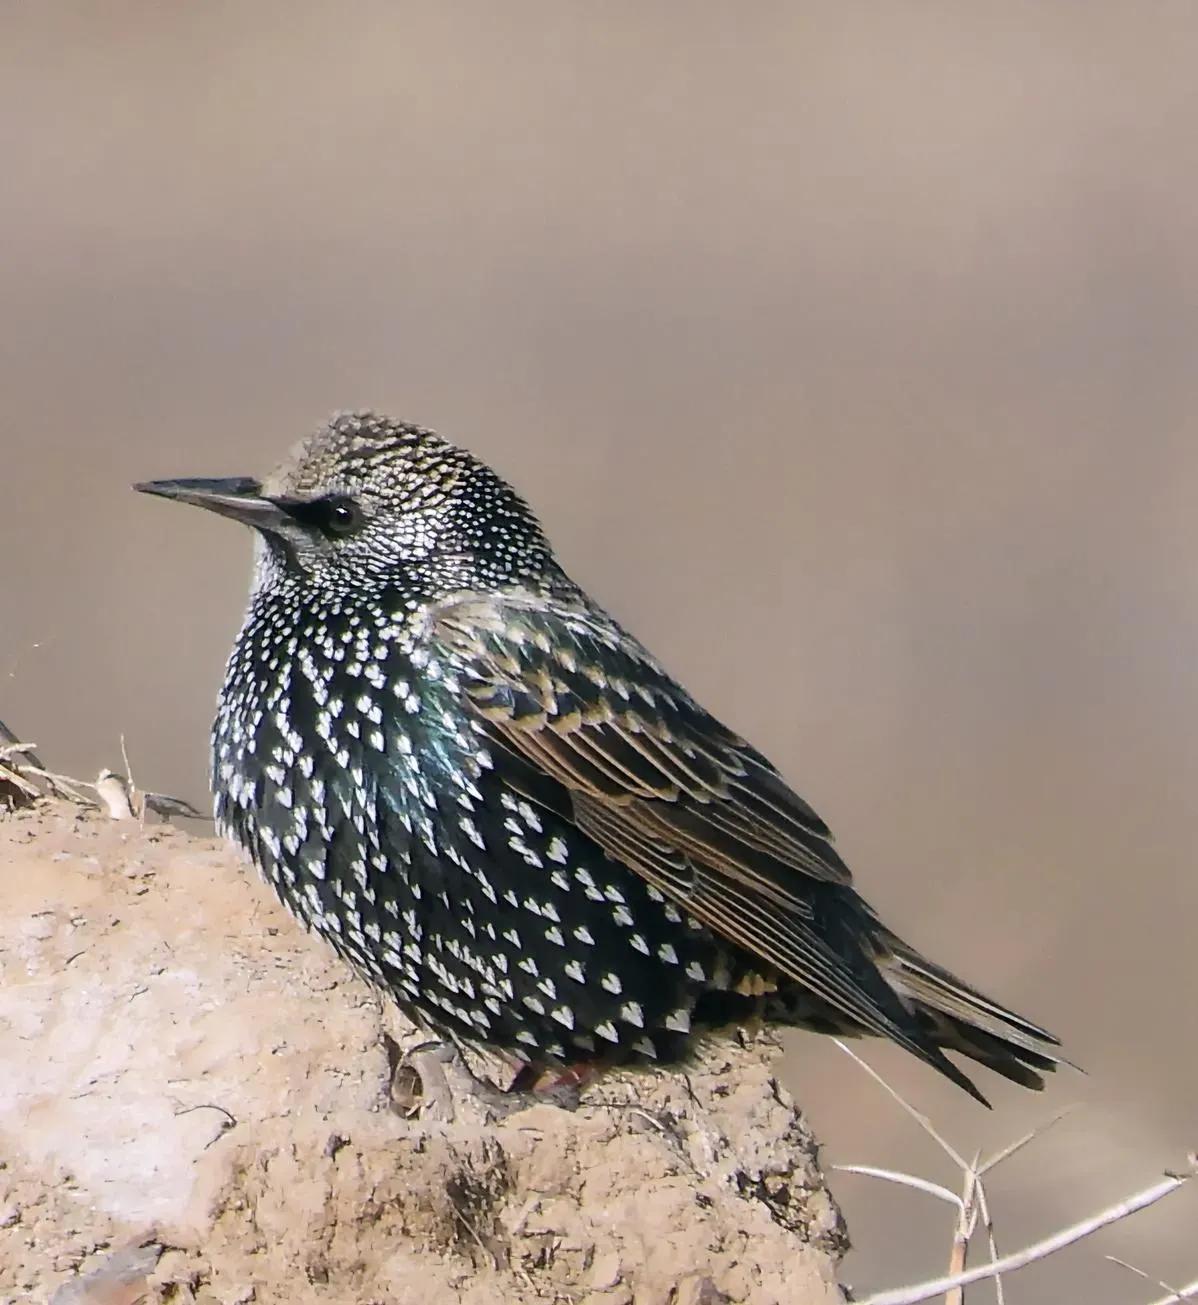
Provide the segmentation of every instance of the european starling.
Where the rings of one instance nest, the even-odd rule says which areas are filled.
[[[1032,1089],[1058,1061],[1052,1035],[967,986],[889,931],[857,893],[826,825],[765,757],[701,707],[642,646],[563,572],[530,508],[491,468],[429,430],[365,412],[338,415],[265,480],[165,480],[136,488],[207,508],[255,528],[255,565],[249,609],[228,664],[211,743],[217,827],[244,849],[290,910],[424,1027],[460,1045],[491,1047],[531,1074],[684,1058],[696,1033],[761,1020],[839,1034],[887,1036],[984,1101],[944,1049],[961,1053]]]

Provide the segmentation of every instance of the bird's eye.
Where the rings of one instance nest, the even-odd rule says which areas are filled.
[[[333,535],[344,536],[356,531],[362,523],[362,515],[358,505],[350,498],[335,498],[326,500],[325,529]]]
[[[286,513],[303,526],[321,532],[327,539],[342,538],[354,533],[364,524],[365,518],[363,511],[354,499],[343,495],[331,495],[324,497],[309,499],[281,498],[274,500]]]

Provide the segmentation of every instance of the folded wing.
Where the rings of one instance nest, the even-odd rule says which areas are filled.
[[[698,920],[816,994],[846,1017],[847,1026],[889,1037],[943,1069],[948,1063],[920,1034],[909,1012],[864,953],[846,957],[828,945],[817,926],[811,897],[818,885],[849,885],[850,873],[836,852],[825,824],[762,756],[693,701],[629,635],[586,607],[521,598],[468,595],[437,608],[430,635],[462,675],[462,687],[492,741],[559,783],[571,796],[573,818],[607,853],[634,870]]]

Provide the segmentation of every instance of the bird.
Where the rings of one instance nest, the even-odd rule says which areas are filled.
[[[884,924],[860,894],[826,824],[765,756],[695,700],[654,656],[565,573],[533,509],[491,466],[430,430],[368,411],[339,412],[264,478],[150,480],[133,488],[218,513],[253,528],[256,543],[249,606],[227,664],[211,737],[210,769],[217,829],[241,848],[290,911],[421,1027],[457,1049],[480,1048],[513,1066],[515,1086],[624,1067],[685,1063],[703,1037],[762,1024],[892,1040],[986,1105],[988,1100],[948,1053],[956,1053],[1032,1090],[1061,1062],[1058,1039],[928,959]]]

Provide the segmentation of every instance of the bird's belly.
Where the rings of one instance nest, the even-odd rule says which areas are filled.
[[[530,1061],[581,1061],[594,1058],[675,1060],[683,1054],[706,995],[736,982],[730,951],[627,867],[608,858],[588,836],[557,812],[534,806],[490,774],[480,778],[482,800],[465,805],[451,793],[431,807],[421,796],[356,784],[353,796],[329,791],[297,771],[280,783],[261,777],[248,804],[217,795],[222,828],[245,848],[290,911],[331,944],[355,969],[431,1027],[462,1039],[500,1046]]]

